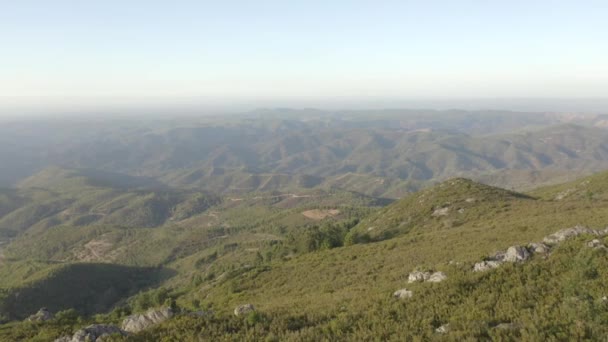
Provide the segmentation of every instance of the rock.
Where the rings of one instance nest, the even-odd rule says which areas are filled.
[[[500,252],[497,252],[493,255],[488,258],[488,260],[500,262],[501,263],[505,261],[506,256],[506,252],[502,251],[498,251]]]
[[[512,246],[507,249],[507,250],[504,256],[503,261],[508,262],[522,262],[527,260],[530,258],[530,254],[528,250],[524,247],[518,246]]]
[[[30,316],[29,316],[27,320],[33,322],[40,322],[47,321],[53,319],[53,316],[47,308],[40,308],[38,312]]]
[[[458,213],[462,214],[466,211],[465,210],[464,208],[460,208],[459,210],[458,208]]]
[[[159,309],[152,309],[143,314],[136,314],[129,316],[123,320],[122,325],[122,329],[125,331],[135,333],[143,330],[151,326],[162,322],[174,316],[173,310],[169,307]]]
[[[441,282],[447,279],[447,276],[442,272],[435,272],[428,278],[428,282],[434,282],[436,283]]]
[[[501,262],[492,260],[487,260],[489,261],[483,261],[475,264],[474,267],[474,272],[481,272],[497,268],[500,266]]]
[[[431,274],[432,273],[428,272],[414,271],[408,275],[408,283],[418,282],[422,282],[426,281],[430,278]]]
[[[528,249],[531,253],[536,254],[545,254],[549,253],[550,249],[549,246],[548,246],[543,243],[531,243],[528,245]]]
[[[449,322],[448,324],[444,324],[439,327],[435,329],[435,332],[441,334],[445,334],[449,332],[449,326],[450,328]]]
[[[563,241],[569,238],[577,236],[582,234],[601,235],[598,231],[582,226],[576,226],[571,228],[563,229],[559,231],[544,238],[543,242],[549,245],[553,245]]]
[[[251,304],[243,304],[245,305],[240,305],[235,308],[234,313],[236,316],[240,316],[255,311],[255,307]]]
[[[587,246],[591,248],[598,248],[596,249],[606,248],[606,246],[598,239],[593,239],[587,243]]]
[[[448,215],[449,211],[449,207],[443,207],[445,208],[440,208],[433,211],[432,216],[437,217],[441,216],[445,216]]]
[[[404,289],[397,290],[397,291],[393,293],[393,297],[400,299],[403,299],[410,298],[413,296],[413,292],[404,288]]]
[[[94,324],[86,327],[86,328],[76,331],[72,337],[65,336],[55,340],[55,342],[100,342],[106,337],[110,335],[117,334],[124,336],[127,334],[115,325]]]
[[[476,201],[476,199],[474,198],[467,198],[465,201],[465,202],[470,203],[472,203]]]
[[[55,342],[71,342],[72,340],[73,339],[69,336],[65,336],[58,338],[53,341]]]

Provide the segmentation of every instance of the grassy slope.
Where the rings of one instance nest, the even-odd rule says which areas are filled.
[[[546,260],[539,258],[523,266],[506,266],[496,271],[480,274],[470,272],[473,263],[494,252],[515,244],[539,241],[545,236],[558,230],[580,224],[603,229],[608,221],[605,173],[575,183],[594,182],[595,195],[576,197],[562,201],[544,200],[572,186],[568,185],[540,189],[527,196],[461,179],[451,180],[397,202],[372,214],[352,230],[361,234],[369,234],[371,239],[381,241],[268,260],[255,260],[255,251],[268,245],[256,243],[256,234],[268,234],[267,223],[279,221],[291,215],[289,211],[265,208],[258,225],[252,224],[250,233],[232,236],[229,241],[243,244],[233,253],[220,254],[216,259],[207,258],[211,250],[198,252],[168,263],[181,273],[168,284],[179,290],[178,304],[188,308],[195,300],[216,311],[218,319],[202,331],[190,330],[205,321],[180,319],[140,336],[143,340],[157,334],[193,338],[197,335],[239,339],[268,335],[271,331],[281,339],[312,340],[321,335],[344,339],[396,338],[400,336],[417,335],[436,338],[433,331],[438,325],[449,322],[456,328],[450,338],[530,338],[598,337],[607,332],[600,318],[606,316],[606,308],[597,302],[606,289],[602,285],[608,278],[605,254],[583,247],[588,236],[565,244]],[[265,315],[257,330],[248,329],[247,324],[229,317],[233,308],[241,303],[253,303]],[[439,284],[406,284],[407,274],[417,268],[441,270],[447,273],[449,281]],[[412,288],[417,294],[414,299],[404,304],[390,298],[393,291],[405,287]],[[213,264],[223,264],[213,277],[202,282],[190,282],[192,276],[207,276]],[[492,326],[509,322],[521,324],[524,328],[511,331],[496,330]],[[213,335],[213,329],[231,327],[232,335]],[[449,208],[446,216],[432,216],[440,208]],[[245,207],[237,205],[235,213],[246,213]],[[179,328],[182,320],[187,324]]]

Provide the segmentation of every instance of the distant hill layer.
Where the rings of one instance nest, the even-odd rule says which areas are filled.
[[[398,198],[430,184],[453,177],[463,176],[500,186],[522,189],[569,180],[608,168],[608,139],[601,117],[582,117],[535,113],[443,111],[415,111],[337,112],[278,110],[256,112],[237,117],[190,119],[179,123],[156,120],[143,121],[57,122],[8,123],[0,128],[0,184],[34,186],[45,182],[43,177],[24,179],[52,166],[80,170],[94,180],[96,185],[113,184],[123,186],[158,189],[166,186],[203,189],[221,193],[240,193],[319,188],[337,188],[378,197]]]

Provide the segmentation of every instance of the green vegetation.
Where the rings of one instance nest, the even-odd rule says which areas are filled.
[[[608,172],[570,182],[572,175],[604,167],[604,130],[587,126],[564,125],[547,129],[540,120],[515,117],[510,122],[502,112],[478,127],[473,117],[435,113],[432,120],[396,120],[389,110],[372,122],[350,112],[348,119],[280,120],[267,113],[263,120],[207,121],[189,125],[140,127],[132,137],[109,129],[105,147],[90,146],[92,157],[80,155],[77,148],[60,163],[74,168],[49,167],[19,182],[17,187],[0,190],[0,341],[47,341],[70,334],[90,324],[120,324],[126,316],[165,306],[173,307],[177,316],[137,334],[109,337],[107,341],[217,341],[430,340],[603,340],[608,333],[608,273],[607,236],[578,236],[553,247],[548,255],[536,254],[525,263],[507,263],[487,272],[472,272],[474,264],[511,246],[525,246],[559,230],[579,225],[602,230],[608,225]],[[522,193],[451,176],[464,174],[502,184],[524,186],[569,180]],[[408,283],[408,274],[415,270],[442,271],[448,276],[444,282]],[[43,306],[56,315],[45,323],[23,320]],[[233,312],[236,306],[251,303],[257,310],[237,317]],[[405,287],[413,292],[412,298],[395,299],[392,293]],[[450,324],[445,333],[435,331]],[[574,158],[585,167],[573,165]]]

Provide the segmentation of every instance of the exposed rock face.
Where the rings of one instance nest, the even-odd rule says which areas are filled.
[[[582,226],[576,226],[571,228],[563,229],[559,231],[544,238],[543,242],[550,245],[556,244],[565,240],[569,238],[577,236],[583,234],[600,235],[601,233],[596,230],[592,229]]]
[[[410,298],[413,296],[413,292],[404,288],[405,289],[396,290],[398,291],[394,292],[393,297],[400,299],[405,299]]]
[[[507,249],[507,250],[504,256],[504,257],[503,261],[508,262],[522,262],[527,260],[530,258],[530,254],[528,250],[524,247],[518,246],[512,246]]]
[[[439,327],[435,329],[435,332],[441,334],[445,334],[449,332],[449,322],[448,324],[444,324]]]
[[[437,217],[441,216],[445,216],[448,215],[449,211],[449,207],[443,207],[445,208],[440,208],[433,211],[432,216]]]
[[[242,304],[244,305],[240,305],[235,308],[234,313],[236,316],[240,316],[255,311],[255,307],[251,304]]]
[[[38,322],[47,321],[54,318],[51,312],[46,308],[40,308],[38,312],[30,316],[29,316],[27,320],[33,322]]]
[[[408,283],[418,282],[422,282],[426,281],[431,277],[431,273],[429,272],[414,271],[408,275]]]
[[[104,337],[114,334],[126,335],[126,333],[122,330],[116,326],[112,325],[97,324],[93,324],[86,327],[86,328],[78,330],[71,338],[67,336],[56,339],[55,342],[101,342]]]
[[[122,324],[122,328],[124,331],[131,332],[135,333],[143,330],[151,326],[162,322],[172,317],[173,317],[174,313],[172,309],[168,307],[158,309],[152,309],[143,314],[137,314],[129,316],[123,320]]]
[[[501,262],[492,260],[487,260],[489,261],[483,261],[475,264],[474,267],[474,272],[481,272],[497,268],[500,266]]]
[[[435,272],[429,277],[428,282],[433,282],[438,283],[436,282],[441,282],[447,279],[447,276],[442,272]]]

